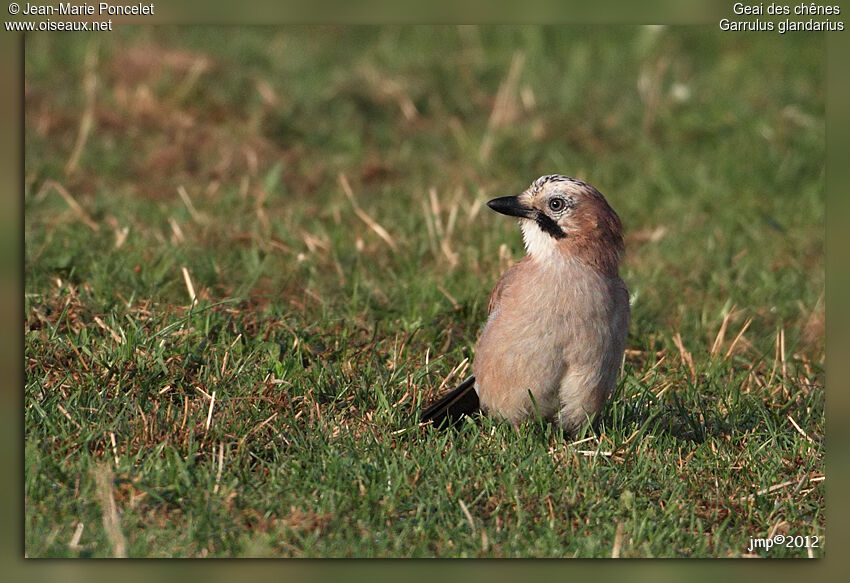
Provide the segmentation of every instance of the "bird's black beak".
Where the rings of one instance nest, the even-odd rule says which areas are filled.
[[[536,214],[534,209],[520,204],[518,196],[506,196],[493,199],[487,203],[490,208],[502,214],[526,218],[535,218]]]

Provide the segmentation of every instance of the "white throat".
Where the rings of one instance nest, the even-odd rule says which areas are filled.
[[[525,246],[528,254],[535,260],[548,258],[555,251],[556,247],[556,240],[548,234],[542,231],[538,225],[533,221],[528,219],[521,219],[519,220]]]

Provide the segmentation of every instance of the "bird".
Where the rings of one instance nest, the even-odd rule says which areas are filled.
[[[479,411],[504,419],[516,426],[529,419],[542,418],[556,423],[567,432],[574,432],[598,413],[615,389],[625,349],[630,318],[629,293],[619,274],[619,263],[625,251],[621,219],[598,190],[582,180],[559,174],[548,174],[536,179],[519,195],[495,198],[486,203],[493,211],[518,218],[527,254],[503,274],[489,295],[489,315],[476,343],[471,376],[421,412],[419,421],[438,427],[450,426]]]

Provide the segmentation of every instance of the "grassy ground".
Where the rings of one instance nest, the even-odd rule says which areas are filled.
[[[823,39],[817,35],[736,35],[692,28],[387,27],[383,28],[169,28],[121,30],[110,36],[29,35],[26,42],[25,527],[27,556],[407,556],[604,557],[809,556],[805,547],[749,551],[750,539],[778,534],[821,537],[813,556],[824,554]],[[627,228],[627,257],[621,272],[633,295],[633,319],[621,386],[596,426],[574,437],[532,422],[518,430],[486,418],[445,433],[416,426],[415,412],[465,374],[492,283],[523,251],[516,224],[482,206],[489,197],[516,193],[542,173],[581,176],[605,193]]]

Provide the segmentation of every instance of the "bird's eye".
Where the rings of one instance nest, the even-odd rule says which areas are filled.
[[[558,212],[562,211],[565,207],[565,203],[564,199],[560,198],[551,198],[548,204],[549,208],[554,212]]]

